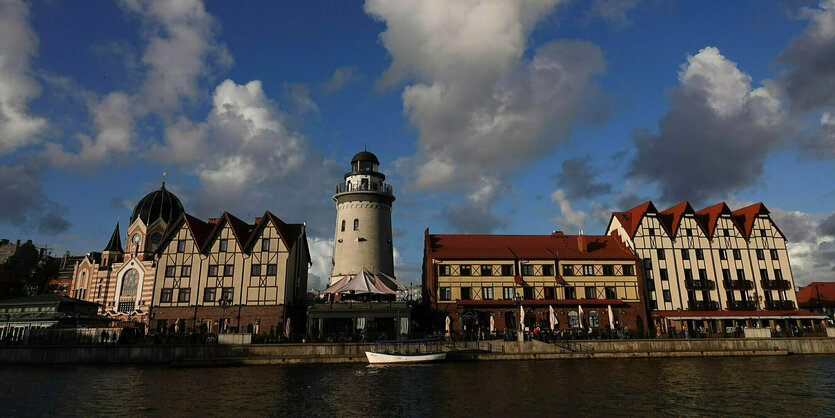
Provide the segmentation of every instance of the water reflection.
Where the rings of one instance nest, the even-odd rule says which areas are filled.
[[[207,415],[334,416],[555,415],[681,415],[685,416],[746,415],[834,415],[835,407],[835,357],[802,356],[796,357],[532,361],[522,362],[480,362],[400,366],[326,365],[185,369],[172,369],[160,366],[86,366],[0,367],[0,380],[6,384],[0,396],[3,415],[153,415],[158,416]]]

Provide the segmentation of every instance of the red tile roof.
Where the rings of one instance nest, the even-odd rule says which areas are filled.
[[[672,239],[676,236],[681,219],[685,213],[696,213],[688,201],[685,201],[664,211],[660,212],[659,221],[660,219],[662,225],[667,229],[668,234]]]
[[[434,235],[428,235],[430,258],[439,259],[523,259],[608,259],[635,260],[636,256],[617,237],[592,235]]]
[[[766,214],[770,213],[763,203],[759,202],[745,207],[732,212],[733,217],[742,233],[745,238],[750,237],[754,222],[758,214],[762,213]]]
[[[710,238],[712,238],[714,233],[717,222],[721,214],[725,213],[727,214],[731,214],[731,210],[724,201],[719,203],[705,208],[697,212],[697,218],[701,223],[706,235]]]
[[[658,212],[651,200],[644,203],[624,212],[614,212],[612,216],[617,218],[621,224],[628,233],[630,237],[634,237],[642,217],[648,212]]]
[[[796,294],[799,307],[808,308],[823,306],[835,306],[835,282],[813,282],[800,290]]]

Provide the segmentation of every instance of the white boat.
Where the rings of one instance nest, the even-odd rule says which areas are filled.
[[[406,364],[436,362],[445,360],[447,353],[442,351],[441,344],[439,340],[428,339],[425,340],[377,341],[377,346],[375,351],[366,351],[366,355],[370,364]]]

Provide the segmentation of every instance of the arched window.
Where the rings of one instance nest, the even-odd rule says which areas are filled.
[[[592,328],[598,328],[599,326],[599,321],[598,312],[592,310],[589,314],[589,327]]]
[[[578,312],[576,311],[569,311],[568,316],[568,324],[569,328],[579,328],[579,319]]]
[[[341,231],[344,232],[346,227],[346,222],[347,221],[343,220],[341,222]]]
[[[355,218],[353,222],[353,230],[358,230],[359,228],[359,219],[357,219]]]
[[[120,297],[134,297],[136,296],[138,281],[138,274],[135,270],[131,270],[124,275],[120,295]]]

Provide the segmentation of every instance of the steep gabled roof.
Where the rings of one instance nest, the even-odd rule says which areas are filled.
[[[565,260],[602,259],[634,260],[636,256],[616,236],[578,235],[442,235],[434,234],[428,236],[430,257],[444,259],[552,259],[557,258]]]
[[[215,224],[209,235],[204,249],[208,249],[209,244],[215,239],[225,224],[229,225],[235,239],[242,251],[244,251],[245,246],[249,241],[252,233],[255,227],[249,224],[225,211],[224,211],[219,219]]]
[[[176,236],[181,225],[185,223],[191,234],[199,251],[202,252],[206,241],[212,229],[212,225],[206,223],[184,212],[170,225],[167,228],[167,230],[156,251],[158,253],[162,252],[167,246],[170,241]]]
[[[665,228],[670,238],[675,239],[682,218],[685,213],[696,213],[688,201],[686,201],[660,212],[659,219],[661,223]]]
[[[640,224],[642,217],[648,212],[653,212],[658,213],[657,209],[651,201],[648,201],[624,212],[614,212],[612,216],[617,218],[630,237],[634,238],[636,232]]]
[[[121,243],[119,225],[118,221],[117,224],[109,241],[107,245],[103,251],[105,252],[109,251],[110,252],[124,253]]]
[[[284,242],[288,249],[292,248],[299,239],[306,239],[305,224],[287,224],[269,211],[265,211],[259,222],[254,226],[247,242],[243,248],[245,252],[250,252],[257,240],[260,236],[265,226],[271,222],[275,227],[279,235],[280,239]],[[310,260],[309,248],[305,245],[307,259]]]
[[[746,239],[750,237],[756,217],[760,214],[769,214],[770,212],[761,201],[759,202],[745,207],[732,212],[732,217]]]
[[[705,208],[697,212],[697,219],[702,226],[709,239],[712,239],[720,215],[725,214],[729,214],[733,213],[724,201],[719,203]]]

